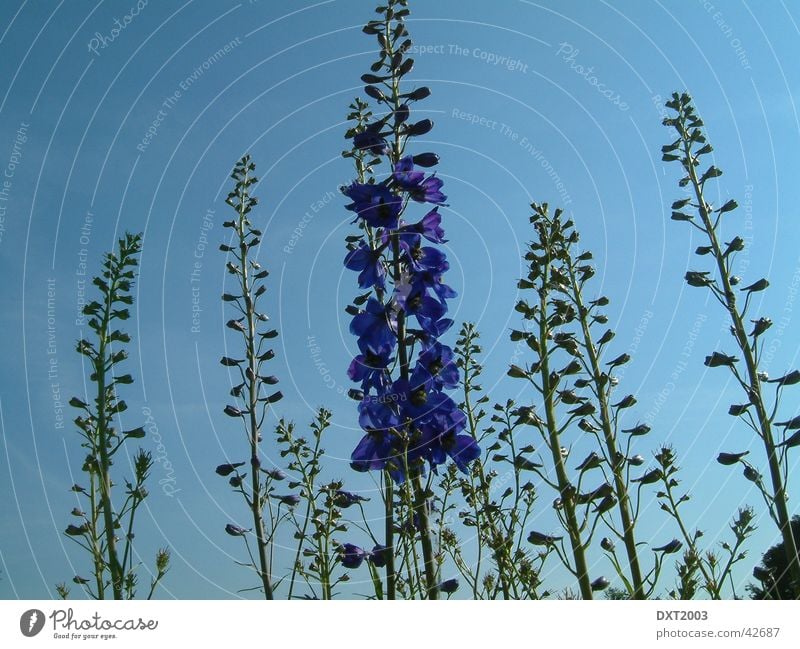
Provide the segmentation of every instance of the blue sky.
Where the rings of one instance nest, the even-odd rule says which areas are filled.
[[[66,407],[62,426],[53,403],[83,392],[83,370],[73,348],[83,329],[76,323],[84,265],[89,276],[123,230],[145,233],[129,367],[137,381],[126,392],[125,428],[148,423],[159,431],[142,442],[162,460],[153,470],[149,508],[138,529],[147,563],[157,545],[173,547],[173,564],[162,597],[230,597],[253,580],[233,563],[241,550],[222,528],[242,515],[241,504],[212,469],[242,446],[237,424],[223,414],[230,379],[218,362],[229,343],[221,301],[226,276],[221,252],[230,169],[245,151],[259,166],[257,221],[266,232],[258,257],[271,271],[267,310],[281,332],[272,366],[285,396],[278,413],[304,426],[320,404],[334,411],[327,445],[328,475],[368,490],[372,482],[348,469],[347,458],[359,435],[345,371],[355,348],[343,308],[358,291],[354,274],[343,269],[344,239],[352,227],[337,187],[352,179],[352,167],[340,157],[347,110],[373,57],[374,41],[359,32],[374,8],[363,0],[224,2],[68,2],[5,2],[0,11],[0,161],[7,181],[0,202],[0,273],[4,281],[0,332],[6,364],[0,379],[1,433],[0,598],[53,597],[53,585],[86,570],[85,559],[63,539],[81,455]],[[681,280],[687,269],[705,269],[690,227],[669,221],[669,204],[678,197],[678,169],[660,161],[660,148],[672,136],[661,124],[664,100],[675,89],[692,93],[725,174],[713,188],[712,201],[739,200],[723,235],[743,234],[750,245],[737,264],[746,283],[768,275],[772,288],[760,295],[754,313],[771,316],[776,324],[766,337],[765,369],[775,376],[797,367],[800,277],[797,94],[800,9],[787,3],[680,1],[558,2],[554,1],[412,2],[409,29],[417,48],[411,80],[434,91],[419,107],[437,126],[415,146],[437,152],[450,208],[444,209],[455,320],[476,322],[486,351],[484,384],[495,401],[532,399],[504,375],[515,351],[507,332],[518,323],[513,309],[532,200],[565,206],[597,260],[594,290],[613,300],[608,311],[618,333],[612,352],[632,352],[620,389],[639,396],[630,418],[649,421],[655,430],[637,449],[646,456],[664,441],[679,449],[685,484],[695,496],[687,507],[689,521],[701,521],[710,541],[741,504],[760,504],[739,474],[715,464],[716,453],[751,448],[760,465],[764,458],[746,428],[725,413],[740,398],[723,370],[705,370],[702,357],[714,350],[732,350],[721,310]],[[646,511],[644,530],[657,545],[675,532],[658,511]],[[764,516],[749,548],[753,561],[777,536]],[[550,494],[542,494],[540,525],[547,526]],[[790,392],[783,409],[788,418],[798,413]],[[748,566],[736,575],[739,585],[748,579]]]

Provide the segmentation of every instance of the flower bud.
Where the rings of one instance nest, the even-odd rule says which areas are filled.
[[[534,531],[529,533],[528,542],[534,545],[541,546],[546,546],[551,545],[561,540],[564,537],[558,536],[553,536]]]
[[[232,536],[243,536],[250,530],[247,530],[234,524],[229,523],[225,527],[226,533]]]
[[[759,482],[761,480],[761,476],[751,465],[745,465],[743,472],[744,477],[748,480],[755,483]]]
[[[615,548],[615,545],[611,539],[605,536],[601,541],[600,545],[602,549],[608,552],[613,552]]]
[[[407,99],[411,101],[418,101],[427,98],[431,93],[429,87],[421,87],[411,92],[406,95]]]
[[[652,548],[656,552],[661,552],[665,554],[672,554],[680,550],[682,546],[682,542],[677,539],[674,539],[662,547]]]
[[[413,124],[408,125],[406,133],[409,136],[418,136],[426,134],[432,130],[433,126],[433,122],[429,119],[424,119],[420,121]]]
[[[627,429],[622,429],[622,433],[627,433],[633,436],[640,436],[645,435],[650,432],[651,428],[648,424],[639,424],[633,428]]]
[[[264,470],[262,471],[273,480],[280,481],[284,480],[287,476],[281,469],[275,468],[276,469]]]
[[[226,405],[224,412],[227,415],[231,417],[239,417],[244,415],[243,411],[236,407],[231,405]]]
[[[723,452],[719,453],[717,458],[717,462],[725,466],[733,465],[739,462],[743,457],[749,453],[749,450],[741,453],[729,453]]]
[[[439,583],[438,590],[448,595],[453,593],[457,591],[459,586],[459,582],[457,578],[452,578]]]
[[[663,475],[660,469],[654,469],[648,472],[647,472],[639,478],[631,480],[634,482],[638,482],[643,485],[647,485],[652,484],[657,482],[661,479]]]
[[[427,168],[433,167],[438,164],[439,158],[437,154],[429,152],[420,154],[414,155],[412,159],[414,164],[420,167]]]
[[[223,464],[216,467],[216,473],[221,476],[226,477],[236,470],[239,467],[244,465],[244,462],[235,463]]]

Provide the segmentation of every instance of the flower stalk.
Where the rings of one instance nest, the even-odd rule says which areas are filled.
[[[76,350],[88,360],[92,369],[90,380],[95,386],[94,398],[87,402],[75,396],[68,403],[81,412],[74,421],[83,440],[81,445],[87,452],[82,469],[88,476],[89,489],[74,484],[71,490],[88,503],[88,513],[79,506],[71,511],[79,524],[70,524],[65,534],[88,552],[92,557],[94,589],[88,579],[76,575],[72,581],[81,586],[92,599],[106,599],[109,593],[115,600],[135,598],[137,581],[133,558],[134,525],[136,513],[148,494],[145,484],[153,463],[151,454],[141,449],[135,454],[133,463],[134,481],[125,480],[126,492],[121,507],[115,507],[113,493],[113,468],[115,455],[129,439],[141,439],[146,435],[143,426],[124,431],[115,428],[115,422],[128,406],[118,395],[119,386],[133,384],[132,375],[119,373],[119,365],[129,357],[123,346],[130,342],[130,336],[116,326],[130,317],[128,306],[134,304],[131,292],[141,246],[141,236],[127,233],[118,243],[118,252],[106,253],[101,275],[94,278],[93,285],[100,291],[100,300],[94,300],[84,306],[83,313],[88,319],[87,324],[94,334],[94,341],[80,339]],[[148,600],[168,569],[170,552],[160,549],[156,558],[156,576],[152,581]],[[66,597],[69,591],[63,584],[58,586],[59,595]]]
[[[270,386],[278,382],[275,377],[262,374],[264,363],[274,358],[274,351],[264,348],[267,341],[279,335],[276,330],[259,330],[259,324],[268,320],[267,316],[258,309],[258,302],[267,289],[262,282],[268,275],[268,271],[251,258],[251,250],[260,244],[261,231],[253,227],[249,214],[257,202],[257,198],[251,195],[251,189],[259,180],[253,175],[255,165],[247,154],[235,166],[231,175],[236,184],[225,200],[236,211],[236,218],[222,225],[232,231],[233,245],[223,244],[219,248],[234,258],[226,263],[227,272],[236,277],[237,294],[225,293],[221,298],[236,310],[240,317],[227,321],[227,327],[240,334],[244,348],[245,359],[221,358],[221,364],[238,372],[239,381],[231,390],[231,395],[238,399],[240,406],[229,405],[224,408],[225,415],[242,420],[250,461],[221,465],[216,469],[219,475],[230,476],[229,483],[244,499],[250,511],[253,527],[239,535],[237,526],[225,528],[231,536],[243,536],[251,532],[255,535],[256,551],[253,566],[258,575],[265,598],[269,601],[275,597],[271,568],[272,540],[277,522],[270,514],[270,529],[265,528],[265,507],[270,513],[269,500],[272,489],[270,472],[262,468],[260,445],[262,440],[261,429],[269,407],[283,398],[280,391],[270,392]],[[249,489],[246,481],[248,474],[239,469],[249,465]]]
[[[697,114],[689,95],[674,93],[666,105],[675,114],[662,122],[676,131],[677,139],[662,148],[663,160],[680,162],[685,174],[678,184],[682,187],[690,187],[692,196],[673,202],[672,220],[687,222],[706,236],[709,245],[698,247],[696,253],[701,256],[712,255],[716,276],[707,271],[688,271],[685,279],[691,287],[707,288],[728,313],[730,320],[730,333],[744,361],[744,371],[738,369],[739,358],[716,351],[705,359],[708,367],[727,367],[746,395],[747,404],[730,406],[730,414],[742,418],[762,441],[768,467],[770,487],[765,486],[757,469],[745,464],[744,476],[758,487],[766,499],[768,509],[780,532],[787,557],[788,569],[794,584],[800,584],[800,560],[788,513],[786,485],[788,476],[782,462],[791,443],[776,441],[774,426],[782,388],[800,381],[800,373],[794,372],[770,382],[777,383],[774,408],[768,407],[763,392],[768,379],[758,368],[761,337],[772,324],[770,319],[762,317],[753,320],[754,327],[751,333],[745,325],[751,305],[752,296],[768,287],[769,283],[765,278],[739,289],[740,279],[733,274],[733,263],[737,253],[745,249],[745,241],[738,236],[723,244],[718,236],[723,216],[739,207],[734,199],[715,209],[704,197],[706,182],[722,175],[722,171],[713,164],[699,176],[698,171],[702,157],[714,151],[702,130],[704,124]],[[679,211],[691,207],[699,217],[699,224],[692,214]],[[744,293],[744,303],[741,307],[736,293]],[[784,433],[791,430],[791,422],[786,422]]]

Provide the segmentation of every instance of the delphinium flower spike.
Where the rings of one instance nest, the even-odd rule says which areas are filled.
[[[410,154],[405,151],[412,138],[427,134],[434,124],[428,119],[411,121],[411,106],[430,94],[426,87],[404,92],[405,79],[415,62],[405,55],[411,44],[404,22],[409,12],[405,0],[392,0],[376,10],[380,16],[366,25],[363,32],[376,37],[381,51],[369,74],[362,75],[366,94],[377,102],[379,113],[373,115],[359,98],[351,107],[355,125],[347,134],[353,146],[345,155],[355,160],[357,179],[343,189],[361,233],[350,237],[344,266],[359,273],[359,287],[368,290],[348,309],[352,316],[350,331],[357,336],[358,351],[347,373],[359,386],[359,422],[366,434],[352,453],[352,467],[358,471],[386,471],[387,522],[392,520],[394,503],[392,481],[411,489],[425,565],[426,596],[436,599],[438,592],[437,566],[430,538],[427,491],[422,479],[425,472],[451,460],[463,471],[480,453],[473,436],[464,433],[466,417],[446,391],[458,383],[452,349],[438,340],[451,326],[446,302],[457,295],[443,280],[450,263],[439,246],[445,241],[439,208],[446,203],[442,179],[424,170],[437,164],[439,158],[433,153]],[[394,596],[392,565],[387,566],[388,596]],[[382,179],[376,178],[374,168],[385,161],[389,168]],[[394,525],[387,523],[387,545],[391,547]]]

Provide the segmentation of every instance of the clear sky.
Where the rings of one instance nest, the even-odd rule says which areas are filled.
[[[229,597],[254,579],[232,561],[242,558],[240,545],[222,532],[225,523],[244,519],[241,502],[213,472],[216,464],[238,456],[242,438],[236,422],[223,414],[230,379],[218,361],[230,342],[220,297],[226,278],[222,242],[230,168],[245,151],[253,155],[261,180],[255,221],[266,231],[258,258],[270,271],[267,310],[281,332],[272,366],[285,396],[277,412],[303,426],[321,404],[332,410],[326,477],[343,477],[353,489],[371,489],[370,480],[349,470],[348,455],[360,436],[345,371],[355,348],[343,308],[358,291],[354,274],[343,269],[344,238],[352,229],[338,186],[352,179],[352,167],[342,158],[344,117],[374,56],[374,41],[359,31],[372,14],[373,0],[211,2],[206,0],[41,1],[4,0],[0,9],[0,189],[0,272],[3,302],[0,325],[4,364],[0,379],[0,598],[53,597],[55,583],[87,571],[86,559],[64,536],[82,459],[68,406],[59,414],[53,404],[84,392],[83,371],[73,344],[85,331],[77,322],[83,272],[95,274],[102,256],[125,229],[145,233],[128,365],[137,382],[126,390],[125,428],[147,423],[155,432],[141,443],[161,459],[152,472],[149,507],[138,526],[139,547],[149,565],[155,548],[166,543],[173,548],[173,564],[161,597]],[[444,210],[455,320],[476,322],[486,351],[484,384],[495,401],[532,399],[504,375],[515,351],[507,333],[518,321],[513,309],[531,201],[564,205],[597,258],[594,291],[608,295],[617,338],[610,352],[633,354],[620,389],[639,396],[628,417],[651,423],[654,432],[636,448],[645,456],[665,441],[677,447],[692,500],[686,517],[706,530],[710,543],[742,503],[760,504],[741,476],[714,462],[717,452],[754,448],[753,459],[763,467],[763,454],[746,428],[725,413],[741,399],[724,370],[705,370],[703,357],[715,350],[733,351],[721,309],[682,281],[686,269],[705,269],[706,261],[691,254],[699,242],[686,225],[669,221],[669,204],[678,197],[678,168],[660,161],[660,148],[672,135],[661,124],[664,99],[675,89],[692,93],[725,174],[713,187],[712,201],[739,200],[726,233],[744,235],[750,245],[737,264],[745,283],[768,275],[772,288],[759,295],[756,312],[776,321],[766,338],[765,369],[775,376],[797,367],[800,332],[798,117],[800,7],[784,2],[618,0],[593,2],[444,0],[412,3],[409,29],[417,47],[413,81],[434,91],[420,107],[437,125],[416,147],[439,152],[449,207]],[[763,515],[737,582],[745,583],[756,557],[777,538],[773,524]],[[646,510],[645,537],[658,545],[676,535],[664,516]],[[797,393],[788,392],[783,413],[798,415]],[[549,494],[542,494],[539,526],[548,527]],[[612,572],[596,558],[598,572]]]

